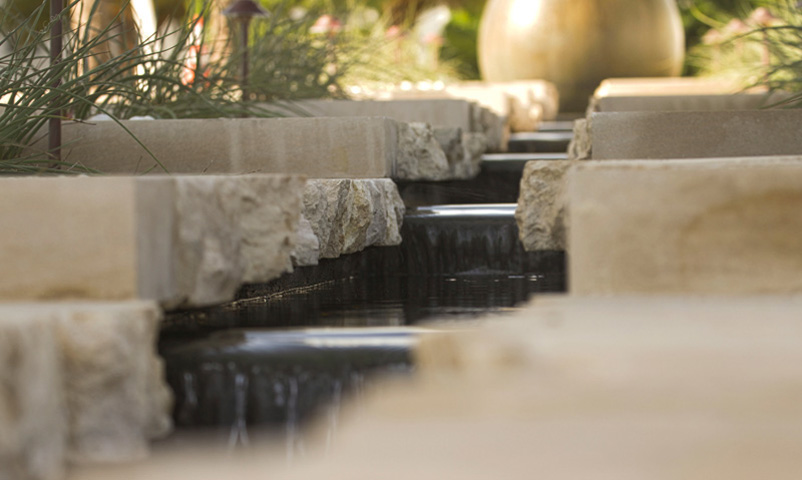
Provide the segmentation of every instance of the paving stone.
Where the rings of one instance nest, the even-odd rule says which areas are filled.
[[[568,226],[569,291],[579,294],[635,293],[640,294],[707,294],[798,293],[802,291],[802,280],[798,273],[802,267],[802,247],[798,234],[802,226],[798,212],[802,205],[802,157],[767,157],[761,158],[695,160],[579,162],[569,179],[570,220]]]
[[[594,97],[627,96],[644,96],[651,95],[655,96],[672,95],[707,95],[734,94],[745,91],[744,87],[737,82],[731,80],[696,77],[633,77],[631,78],[609,78],[602,81],[594,93]],[[754,88],[747,91],[757,93],[765,90]]]
[[[766,93],[711,94],[705,95],[672,95],[616,96],[594,97],[591,102],[590,111],[601,112],[654,111],[713,111],[754,110],[767,108],[777,105],[791,96],[780,92],[771,94]]]
[[[97,299],[104,300],[153,299],[167,307],[208,305],[230,300],[243,281],[266,281],[291,268],[290,254],[301,203],[304,179],[296,176],[191,176],[12,178],[1,179],[0,220],[12,235],[4,237],[0,255],[5,274],[0,279],[0,300],[52,299]]]
[[[559,95],[556,87],[550,82],[542,80],[520,80],[522,81],[500,82],[470,81],[436,85],[428,82],[418,85],[392,85],[377,89],[368,89],[359,87],[351,92],[356,98],[363,99],[391,100],[410,99],[454,98],[475,102],[492,111],[499,116],[508,118],[513,131],[528,131],[536,129],[536,123],[555,119],[559,109]]]
[[[592,141],[592,160],[704,158],[802,154],[802,140],[797,127],[802,121],[802,109],[783,110],[724,111],[716,112],[643,112],[595,113],[590,116],[590,133]]]
[[[309,115],[319,117],[363,117],[367,116],[388,117],[403,123],[426,123],[434,127],[459,127],[465,132],[484,133],[488,140],[488,148],[497,151],[502,151],[506,148],[505,119],[488,109],[468,101],[450,98],[429,98],[425,99],[382,100],[308,100],[271,106],[285,115]]]
[[[369,246],[391,246],[401,244],[400,230],[405,208],[394,182],[388,179],[362,179],[358,180],[346,179],[310,179],[306,186],[303,199],[303,215],[310,222],[312,230],[319,240],[319,254],[321,258],[335,258],[341,255],[360,251]]]
[[[248,119],[196,119],[133,121],[122,121],[123,125],[154,154],[169,172],[193,174],[206,173],[265,173],[300,174],[315,177],[379,178],[392,176],[397,146],[395,121],[381,118],[252,118]],[[94,124],[64,124],[64,160],[109,173],[136,174],[165,172],[146,150],[128,133],[115,122],[103,121]]]

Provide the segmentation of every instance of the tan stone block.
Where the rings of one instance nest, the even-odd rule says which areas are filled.
[[[251,119],[192,119],[137,121],[122,121],[129,134],[115,122],[101,120],[95,124],[64,124],[64,159],[106,173],[138,174],[165,172],[140,144],[144,144],[170,173],[268,173],[299,174],[317,177],[381,178],[391,176],[395,160],[396,146],[395,122],[380,118],[255,118]]]
[[[277,109],[282,115],[310,115],[316,117],[387,117],[402,123],[426,123],[434,127],[443,127],[460,128],[465,132],[480,133],[485,134],[488,140],[488,148],[494,151],[506,151],[506,120],[491,110],[462,99],[433,97],[424,99],[409,98],[398,100],[307,100],[286,104],[270,105],[269,108]]]
[[[266,281],[291,268],[290,257],[296,224],[300,213],[304,179],[296,176],[251,175],[247,176],[190,176],[14,178],[0,179],[2,202],[0,219],[13,235],[6,235],[0,257],[6,273],[0,279],[0,299],[13,300],[48,299],[100,299],[104,300],[153,299],[168,307],[212,304],[230,300],[243,281]]]
[[[683,95],[705,95],[734,94],[744,91],[743,86],[732,80],[695,77],[634,77],[630,78],[611,78],[603,80],[593,95],[597,98],[615,96],[644,96]],[[760,89],[752,89],[751,92],[760,92]]]
[[[0,298],[7,300],[79,298],[128,299],[138,296],[136,216],[136,198],[135,181],[124,178],[55,178],[7,177],[0,180],[0,221],[4,232],[0,257],[3,273],[0,277]]]
[[[798,126],[802,121],[802,110],[755,110],[751,111],[689,112],[643,112],[597,113],[591,115],[592,160],[704,158],[802,154],[802,138],[798,131]]]
[[[802,225],[798,212],[802,205],[802,157],[767,157],[750,159],[596,162],[580,162],[570,176],[569,191],[570,219],[568,228],[569,290],[578,294],[601,294],[624,293],[651,294],[685,293],[706,294],[785,293],[802,291],[802,279],[798,273],[802,267],[802,246],[799,235]]]
[[[754,110],[768,108],[788,99],[790,94],[779,93],[749,93],[701,95],[697,94],[677,95],[609,96],[594,98],[591,103],[591,110],[598,112],[656,111],[719,111],[742,110]]]

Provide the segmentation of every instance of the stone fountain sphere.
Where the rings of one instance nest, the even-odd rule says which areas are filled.
[[[529,79],[546,79],[557,85],[561,98],[561,110],[565,112],[580,112],[585,110],[590,95],[603,79],[613,77],[674,76],[681,74],[684,55],[684,32],[676,0],[488,0],[480,25],[478,44],[478,57],[483,78],[488,81],[505,81]]]

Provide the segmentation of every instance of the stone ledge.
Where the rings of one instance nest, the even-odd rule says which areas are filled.
[[[570,211],[568,247],[570,292],[578,294],[754,294],[802,292],[802,246],[800,242],[802,198],[802,157],[768,157],[737,159],[579,162],[570,177],[568,191]]]
[[[643,95],[594,97],[591,102],[590,111],[595,112],[661,111],[723,111],[754,110],[768,108],[790,98],[790,94],[778,92],[776,93],[756,93],[712,94],[702,95],[698,94],[676,95]]]
[[[297,220],[300,213],[304,178],[295,176],[252,175],[248,176],[196,176],[9,178],[0,179],[0,217],[4,226],[16,234],[5,238],[0,254],[5,273],[0,279],[0,300],[67,299],[123,300],[140,298],[159,301],[166,307],[207,305],[231,300],[242,281],[266,281],[291,268],[290,257]]]
[[[590,115],[586,124],[577,122],[574,145],[570,148],[571,158],[601,160],[631,160],[733,157],[802,154],[802,138],[795,127],[802,122],[802,110],[744,110],[740,111],[699,112],[633,112],[595,113]]]
[[[4,346],[0,351],[6,359],[0,366],[6,382],[0,393],[0,405],[6,405],[0,418],[0,457],[5,478],[54,480],[62,477],[65,462],[84,463],[131,461],[141,459],[148,454],[150,440],[164,435],[171,430],[171,395],[164,381],[163,366],[156,353],[156,342],[161,314],[158,306],[149,302],[124,303],[0,304],[0,341]]]
[[[120,122],[156,156],[169,173],[199,174],[204,173],[228,174],[261,173],[297,174],[315,177],[381,178],[392,176],[397,146],[395,122],[385,118],[251,118],[247,119],[191,119],[136,121],[127,120]],[[165,172],[133,137],[115,122],[101,121],[94,124],[64,124],[64,160],[106,173],[135,174]],[[46,140],[35,147],[41,151],[46,148]]]

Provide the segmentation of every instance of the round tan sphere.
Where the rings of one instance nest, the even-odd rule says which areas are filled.
[[[488,81],[505,81],[531,79],[546,79],[557,85],[561,96],[561,111],[583,111],[594,90],[603,79],[613,77],[656,76],[675,76],[681,73],[684,55],[684,32],[676,0],[488,0],[481,22],[478,43],[478,57],[483,78]]]

